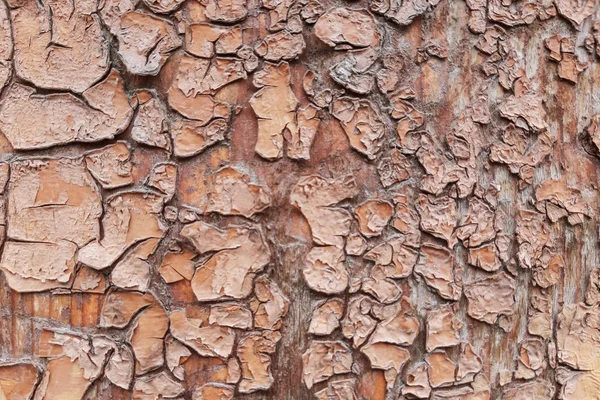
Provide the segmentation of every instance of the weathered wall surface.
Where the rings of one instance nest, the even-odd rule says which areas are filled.
[[[338,1],[328,0],[3,0],[0,4],[0,173],[2,249],[0,256],[0,399],[72,400],[87,399],[239,399],[340,400],[457,399],[466,400],[597,399],[600,390],[600,275],[598,267],[598,175],[600,164],[600,5],[597,0],[403,0]]]

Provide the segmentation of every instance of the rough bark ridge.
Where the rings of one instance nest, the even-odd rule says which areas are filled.
[[[594,400],[600,392],[600,286],[598,211],[598,175],[600,171],[600,2],[596,0],[359,0],[0,0],[0,399],[15,400],[226,400],[230,399],[325,400],[532,400]]]

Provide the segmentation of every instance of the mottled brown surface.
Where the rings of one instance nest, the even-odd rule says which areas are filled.
[[[357,2],[329,0],[0,0],[0,400],[262,400],[551,400],[592,400],[600,398],[600,283],[598,174],[600,170],[600,2],[596,0],[361,0]]]

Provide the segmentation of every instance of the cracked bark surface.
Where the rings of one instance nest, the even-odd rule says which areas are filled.
[[[353,3],[334,0],[0,0],[0,400],[413,400],[594,400],[600,391],[600,245],[598,179],[600,173],[600,1],[596,0],[361,0]]]

